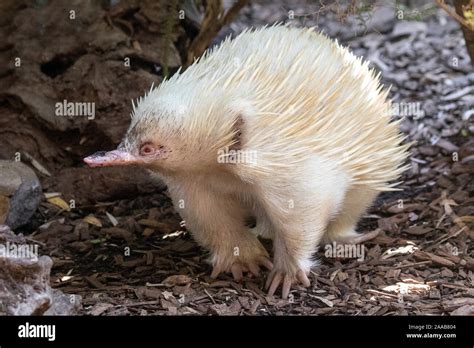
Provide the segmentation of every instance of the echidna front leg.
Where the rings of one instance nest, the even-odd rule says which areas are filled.
[[[311,205],[312,209],[308,209],[302,207],[296,208],[296,206],[290,210],[285,210],[280,208],[269,214],[275,227],[274,248],[274,267],[268,277],[266,285],[269,295],[273,295],[281,284],[282,286],[282,297],[287,298],[291,288],[295,283],[300,283],[307,288],[310,284],[308,277],[312,263],[312,257],[330,219],[332,206],[334,207],[333,201],[329,198],[322,199],[318,197],[316,205]],[[299,204],[304,204],[307,202],[299,202]]]
[[[280,286],[282,286],[282,298],[286,299],[293,285],[299,283],[306,287],[310,285],[308,277],[312,263],[311,259],[318,243],[322,236],[329,217],[325,218],[317,219],[310,218],[310,223],[308,223],[308,216],[294,212],[285,211],[281,208],[269,215],[275,227],[273,244],[274,248],[273,269],[268,276],[266,286],[269,295],[273,295]]]
[[[268,258],[268,254],[256,236],[250,232],[244,221],[250,214],[249,209],[231,195],[217,192],[207,189],[202,183],[189,181],[172,184],[168,183],[168,188],[176,209],[184,219],[188,228],[197,242],[212,253],[210,259],[213,269],[211,276],[215,278],[222,272],[230,272],[237,281],[241,280],[244,272],[250,272],[254,275],[258,275],[260,267],[272,268],[272,263]]]
[[[310,170],[314,167],[309,167],[310,173],[303,171],[297,178],[296,174],[290,181],[283,177],[280,183],[275,177],[271,182],[261,182],[261,192],[264,192],[259,199],[274,229],[274,266],[267,280],[268,295],[273,295],[282,284],[282,297],[287,298],[293,284],[300,283],[306,287],[311,284],[307,276],[313,263],[312,258],[315,251],[325,232],[331,218],[335,213],[343,200],[347,184],[347,178],[344,174],[326,167],[324,173],[323,166],[319,166],[319,176],[315,178],[314,172]],[[313,179],[309,182],[310,174],[313,174]]]

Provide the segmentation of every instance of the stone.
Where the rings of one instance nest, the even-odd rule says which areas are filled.
[[[82,300],[81,296],[77,295],[69,294],[65,294],[58,290],[52,288],[52,302],[50,308],[43,314],[48,315],[73,315],[78,314],[82,307],[81,306]]]
[[[15,229],[27,223],[38,207],[42,197],[42,189],[39,180],[33,170],[26,165],[20,162],[8,161],[0,160],[0,224],[6,223],[11,229]]]
[[[72,315],[78,313],[81,302],[80,296],[63,294],[61,291],[52,289],[50,285],[50,273],[53,262],[49,256],[40,256],[38,252],[38,246],[27,242],[23,235],[15,235],[7,225],[0,225],[0,315]]]
[[[398,21],[395,25],[392,32],[391,36],[393,38],[410,35],[415,33],[422,32],[426,32],[427,28],[427,24],[423,22],[415,21],[406,21],[402,20],[404,21]]]
[[[383,33],[389,32],[393,27],[395,23],[396,17],[395,9],[387,6],[381,6],[376,8],[367,23],[367,27],[368,31],[373,31]]]

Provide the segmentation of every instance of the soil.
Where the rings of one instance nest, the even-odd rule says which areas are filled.
[[[316,253],[321,265],[311,270],[311,288],[294,287],[288,300],[268,296],[263,289],[266,276],[246,279],[241,283],[234,282],[229,274],[210,280],[211,267],[206,263],[207,253],[195,243],[172,206],[164,186],[139,169],[88,169],[80,160],[95,151],[111,149],[118,144],[128,125],[132,98],[137,99],[153,82],[160,83],[165,64],[172,73],[181,64],[186,40],[193,30],[191,24],[176,24],[171,40],[154,40],[163,21],[153,2],[144,1],[140,6],[131,1],[109,9],[83,1],[74,5],[79,21],[73,27],[65,16],[71,5],[27,7],[19,11],[12,2],[10,9],[17,14],[13,23],[0,23],[0,29],[8,39],[0,44],[0,61],[21,57],[22,68],[12,66],[0,76],[0,159],[12,159],[18,151],[26,163],[35,158],[41,167],[32,165],[41,180],[45,194],[57,192],[69,208],[45,199],[29,224],[17,230],[40,244],[41,253],[53,257],[52,286],[65,292],[83,296],[83,315],[164,315],[187,314],[240,315],[436,315],[474,314],[474,264],[472,240],[474,235],[474,130],[472,112],[474,105],[474,71],[464,47],[459,26],[442,11],[436,10],[417,20],[417,27],[377,12],[379,22],[363,26],[356,15],[341,20],[341,14],[332,8],[322,13],[316,4],[301,2],[263,2],[247,6],[233,23],[223,29],[214,42],[218,42],[227,34],[235,34],[246,28],[285,20],[296,26],[318,25],[324,32],[373,62],[373,67],[381,72],[383,84],[392,85],[391,96],[396,102],[419,102],[424,115],[402,117],[401,128],[414,143],[411,150],[411,169],[402,176],[401,191],[381,194],[359,225],[361,234],[379,229],[379,236],[363,245],[365,259],[328,257],[323,247]],[[53,118],[53,101],[65,99],[96,102],[96,118]],[[132,56],[131,69],[123,70],[123,60]],[[289,10],[294,10],[295,18],[288,20]]]

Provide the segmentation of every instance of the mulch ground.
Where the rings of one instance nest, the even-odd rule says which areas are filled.
[[[374,62],[374,67],[381,71],[384,83],[392,85],[391,96],[399,103],[420,103],[423,114],[405,116],[401,128],[414,143],[410,160],[412,167],[403,177],[402,191],[382,194],[360,223],[359,232],[380,231],[379,237],[364,244],[365,257],[362,262],[352,258],[327,258],[323,248],[314,256],[320,260],[320,266],[313,269],[310,276],[312,283],[309,289],[294,287],[288,300],[267,296],[263,289],[265,277],[247,278],[241,283],[235,283],[228,274],[211,281],[206,252],[197,246],[181,222],[164,190],[141,190],[129,188],[129,198],[77,206],[69,211],[58,207],[58,201],[44,201],[35,217],[36,225],[29,237],[41,244],[41,252],[53,257],[52,286],[66,293],[82,295],[83,313],[93,315],[163,315],[172,314],[261,315],[383,315],[474,314],[474,264],[472,240],[474,236],[474,142],[473,138],[474,72],[462,47],[462,35],[457,24],[440,11],[408,26],[391,23],[380,32],[357,31],[358,23],[351,20],[342,25],[334,15],[296,17],[306,25],[319,24],[322,29]],[[247,25],[285,19],[287,9],[279,5],[254,5],[242,12],[238,20],[225,30],[237,32]],[[43,179],[46,193],[61,189],[57,178],[66,176],[65,172]],[[311,13],[311,8],[295,9],[297,14]],[[84,178],[90,169],[79,168]],[[358,33],[355,37],[346,33]]]

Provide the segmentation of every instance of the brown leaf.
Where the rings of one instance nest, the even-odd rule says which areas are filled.
[[[334,303],[331,301],[323,297],[318,296],[314,295],[309,295],[313,298],[315,298],[322,302],[327,306],[331,308],[334,306]]]
[[[219,315],[228,315],[229,311],[229,310],[226,304],[224,303],[220,304],[214,304],[210,306],[210,310],[212,314]]]
[[[58,196],[57,196],[46,199],[48,202],[62,209],[63,210],[70,211],[71,209],[68,203],[66,203],[63,199]]]
[[[158,230],[165,234],[172,232],[172,228],[173,229],[169,224],[161,222],[151,219],[141,219],[137,221],[138,223],[139,224],[147,227],[159,229]]]
[[[192,278],[186,275],[172,275],[163,280],[162,284],[168,287],[172,287],[178,285],[182,286],[187,284],[192,283]]]
[[[100,231],[112,237],[123,239],[127,241],[131,241],[135,239],[135,236],[129,231],[125,229],[117,227],[112,227],[108,228],[104,228]]]
[[[153,287],[149,287],[143,286],[135,289],[134,290],[136,296],[140,299],[158,299],[162,296],[162,291]]]
[[[93,215],[89,215],[85,217],[82,219],[86,222],[90,224],[98,227],[102,227],[102,225],[101,221],[94,216]]]
[[[108,303],[97,303],[89,310],[88,314],[92,316],[98,316],[102,314],[108,310],[109,309],[114,307],[112,304]]]

